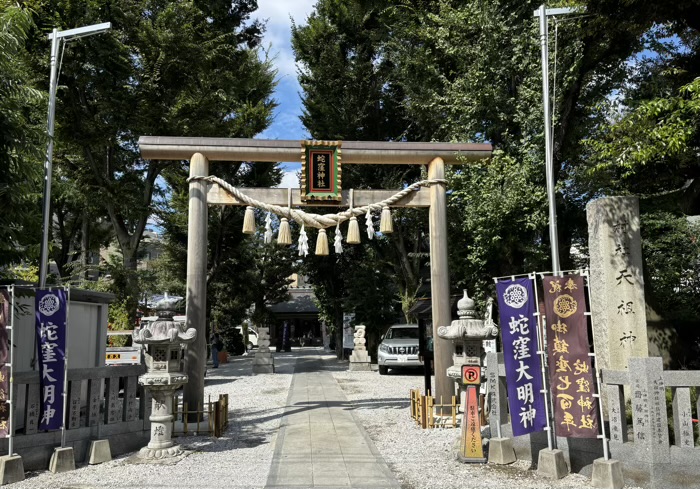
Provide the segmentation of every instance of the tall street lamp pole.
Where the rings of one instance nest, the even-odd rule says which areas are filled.
[[[107,22],[63,31],[59,31],[55,27],[48,37],[52,41],[50,63],[50,77],[48,119],[48,144],[44,169],[43,216],[42,238],[39,268],[39,287],[45,287],[48,270],[48,238],[51,221],[50,207],[51,201],[52,163],[54,141],[55,111],[58,71],[57,59],[60,43],[105,32],[111,29],[111,23]]]
[[[572,13],[577,11],[577,8],[560,8],[546,9],[544,4],[534,11],[534,16],[539,18],[541,46],[542,73],[543,81],[542,87],[543,91],[544,121],[545,153],[547,192],[549,205],[549,231],[551,247],[552,271],[556,273],[561,270],[560,266],[558,240],[554,174],[553,165],[553,147],[551,129],[551,118],[549,88],[549,78],[548,69],[549,63],[548,40],[548,30],[547,17]]]

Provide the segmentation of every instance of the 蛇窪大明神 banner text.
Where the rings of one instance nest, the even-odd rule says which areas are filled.
[[[517,436],[543,431],[546,426],[546,414],[542,389],[541,360],[538,351],[536,307],[533,282],[530,278],[518,278],[520,279],[500,281],[496,284],[508,396],[513,434]]]

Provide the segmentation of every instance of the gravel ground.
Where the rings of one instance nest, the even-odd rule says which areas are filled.
[[[482,464],[463,464],[454,459],[454,446],[459,437],[459,429],[421,429],[410,417],[409,389],[423,389],[423,376],[395,373],[391,371],[389,375],[381,376],[376,372],[333,372],[347,398],[354,403],[356,415],[404,489],[443,488],[476,489],[534,489],[591,487],[589,478],[578,474],[571,474],[561,480],[553,481],[541,478],[531,469],[529,462],[520,461],[508,466],[501,466]]]
[[[134,488],[213,488],[231,487],[264,488],[269,471],[274,449],[274,441],[289,390],[295,358],[283,355],[277,358],[278,373],[252,377],[251,373],[251,357],[239,357],[215,370],[209,370],[206,379],[205,394],[218,398],[218,394],[229,393],[230,426],[224,436],[218,439],[206,436],[178,438],[179,443],[194,452],[175,465],[131,464],[126,461],[131,454],[127,454],[102,465],[84,465],[71,472],[55,474],[45,471],[27,474],[25,481],[11,485],[13,489],[45,489]]]
[[[205,396],[229,393],[230,422],[227,432],[219,439],[206,436],[178,438],[179,443],[193,452],[175,465],[146,465],[129,463],[127,454],[107,463],[93,466],[81,465],[76,471],[60,474],[52,474],[46,471],[28,473],[25,481],[10,485],[14,489],[163,488],[264,488],[269,472],[274,450],[274,442],[289,390],[294,364],[303,357],[318,355],[318,349],[276,355],[277,374],[251,376],[251,357],[239,357],[215,370],[210,370],[206,379]],[[404,489],[440,488],[519,489],[576,488],[591,487],[588,478],[574,473],[559,481],[550,481],[538,477],[527,462],[520,461],[510,466],[459,463],[454,458],[454,446],[460,432],[454,429],[421,430],[409,416],[409,389],[422,387],[422,376],[394,374],[381,376],[376,372],[347,372],[347,363],[340,363],[330,356],[323,356],[324,369],[330,370],[355,408],[354,412]]]

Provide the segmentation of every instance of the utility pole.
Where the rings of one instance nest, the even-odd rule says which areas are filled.
[[[52,163],[54,140],[56,93],[58,78],[58,53],[62,43],[88,36],[105,32],[111,28],[111,23],[107,22],[59,32],[55,27],[48,37],[52,42],[50,58],[50,78],[47,133],[48,137],[48,144],[44,169],[43,216],[43,223],[41,249],[39,268],[39,287],[45,287],[48,270],[48,238],[51,222],[51,215],[50,211],[51,203]]]
[[[551,128],[551,117],[549,87],[549,73],[548,26],[547,17],[568,14],[578,12],[578,8],[560,8],[546,9],[543,3],[538,10],[534,10],[534,16],[539,17],[542,71],[543,82],[542,87],[543,91],[545,152],[546,176],[548,201],[549,205],[549,231],[551,247],[552,271],[557,274],[560,270],[557,223],[553,161],[553,146]]]

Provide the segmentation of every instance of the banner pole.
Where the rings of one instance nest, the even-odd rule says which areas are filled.
[[[68,332],[70,301],[70,286],[65,286],[64,289],[66,293],[66,313],[65,334],[64,365],[63,400],[63,410],[61,434],[61,448],[65,448],[66,436],[66,422],[68,398],[68,344],[69,346],[68,337]]]
[[[550,418],[549,406],[550,400],[548,385],[546,349],[544,333],[543,318],[539,306],[539,298],[536,279],[537,275],[533,272],[527,276],[532,282],[535,295],[535,302],[537,313],[537,334],[539,345],[539,349],[538,353],[541,359],[541,372],[543,384],[543,388],[541,392],[544,396],[544,400],[547,428],[547,435],[548,449],[552,450],[556,444],[553,439],[554,435]]]
[[[8,456],[13,456],[14,434],[14,403],[13,401],[14,385],[13,373],[14,369],[14,357],[13,353],[14,337],[14,316],[15,294],[14,285],[10,285],[7,290],[11,296],[10,307],[10,336],[8,348],[9,352],[9,386],[8,401],[9,405],[8,442]]]

